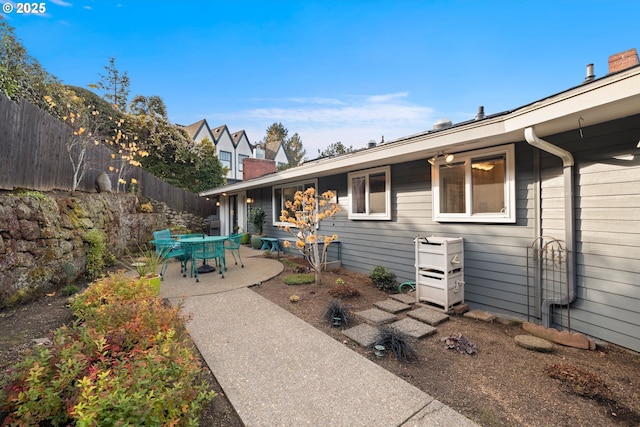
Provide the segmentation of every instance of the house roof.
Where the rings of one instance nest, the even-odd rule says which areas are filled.
[[[235,146],[237,146],[243,135],[247,138],[247,142],[248,141],[248,137],[246,137],[246,133],[244,130],[240,130],[231,134],[232,140]]]
[[[192,140],[193,140],[199,131],[203,126],[208,126],[208,125],[205,118],[201,120],[196,122],[190,125],[184,126],[183,127],[183,128],[187,133]]]
[[[219,195],[224,192],[231,193],[287,182],[325,176],[431,157],[442,151],[457,153],[512,142],[525,141],[524,130],[532,126],[540,138],[640,113],[640,66],[636,66],[580,85],[512,110],[457,124],[446,129],[426,131],[380,144],[374,147],[330,158],[315,159],[293,168],[245,181],[200,192],[201,196]]]
[[[214,138],[214,143],[216,143],[217,144],[221,136],[224,132],[225,128],[226,129],[228,133],[228,130],[226,125],[222,125],[210,130],[211,131]]]

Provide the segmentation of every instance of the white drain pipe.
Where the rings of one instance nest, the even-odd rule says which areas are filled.
[[[552,305],[569,305],[576,299],[576,292],[575,261],[574,253],[575,239],[575,218],[573,189],[574,187],[573,170],[575,162],[573,156],[570,152],[539,138],[532,127],[529,127],[524,130],[525,139],[530,145],[554,155],[562,159],[563,163],[564,187],[565,233],[565,242],[567,253],[567,270],[569,294],[565,297],[548,298],[543,300],[541,305],[542,315],[542,325],[547,329],[550,325],[550,311]]]

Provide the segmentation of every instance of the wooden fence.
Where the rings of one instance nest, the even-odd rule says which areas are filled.
[[[72,189],[73,169],[65,144],[71,133],[71,129],[64,123],[24,100],[17,104],[0,93],[0,189],[9,190],[20,188],[48,191],[56,189],[69,191]],[[140,168],[128,165],[127,182],[134,178],[138,181],[142,195],[163,202],[176,211],[189,212],[206,218],[217,213],[215,203],[202,198],[195,194],[171,185]],[[110,165],[116,167],[120,161],[112,159],[112,151],[107,147],[101,145],[88,147],[87,156],[90,168],[78,186],[79,191],[93,192],[95,179],[101,172],[109,173],[108,169]],[[110,174],[113,188],[115,188],[117,178],[115,174]]]

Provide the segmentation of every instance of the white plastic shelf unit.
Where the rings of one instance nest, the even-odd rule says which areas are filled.
[[[425,301],[442,307],[443,311],[447,312],[456,304],[464,302],[464,247],[462,238],[445,238],[433,236],[426,238],[419,237],[415,239],[416,292],[417,302]]]

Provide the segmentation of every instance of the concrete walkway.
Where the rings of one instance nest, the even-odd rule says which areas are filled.
[[[175,303],[184,302],[183,311],[192,316],[187,326],[194,341],[222,388],[246,426],[471,426],[476,425],[465,417],[446,406],[283,309],[247,288],[276,276],[282,271],[282,263],[261,257],[262,252],[243,247],[244,268],[234,265],[232,257],[228,256],[228,270],[223,278],[216,272],[200,276],[200,284],[193,278],[183,278],[176,263],[171,263],[159,294]]]

